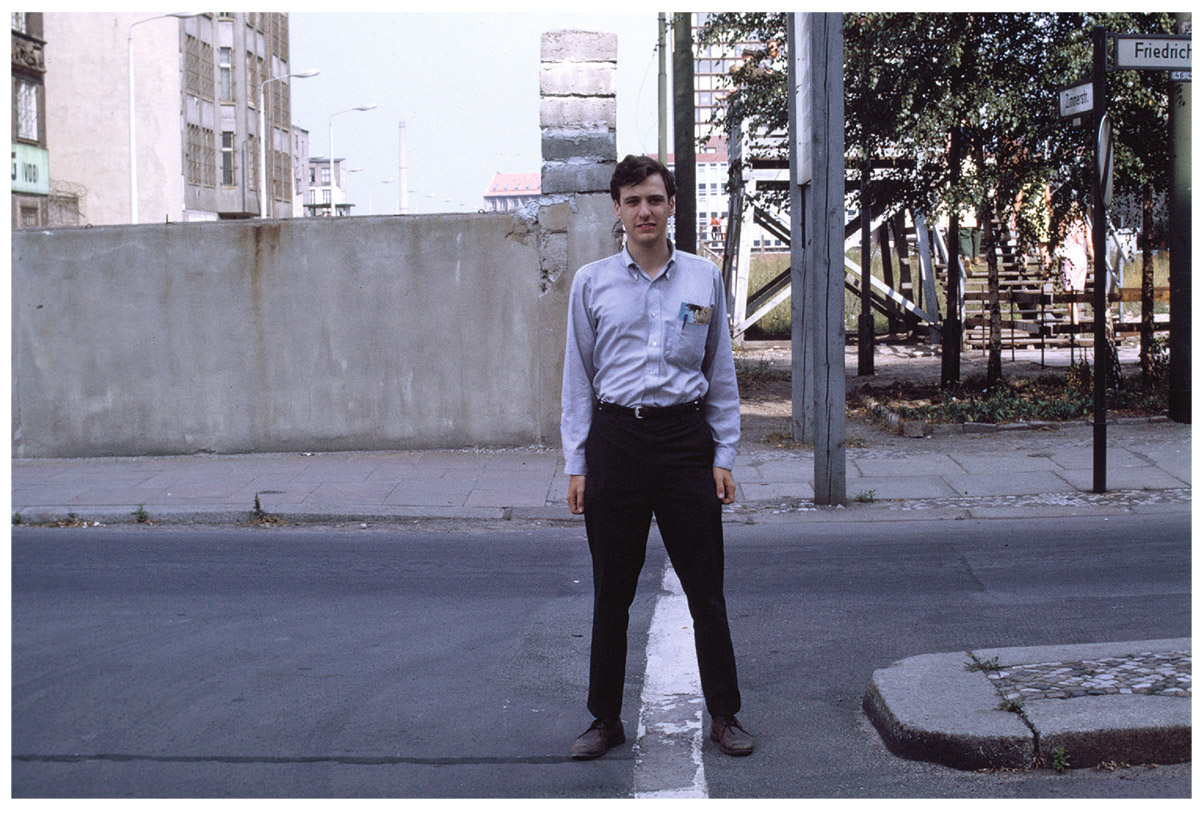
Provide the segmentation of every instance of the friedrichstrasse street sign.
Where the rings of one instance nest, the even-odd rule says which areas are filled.
[[[1115,47],[1113,68],[1117,70],[1128,69],[1145,70],[1191,71],[1191,37],[1186,35],[1147,35],[1125,34],[1113,36]]]

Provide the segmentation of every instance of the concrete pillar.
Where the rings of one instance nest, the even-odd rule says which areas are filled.
[[[614,232],[615,219],[608,186],[616,164],[616,95],[617,39],[615,34],[568,29],[543,33],[541,42],[540,113],[542,152],[541,197],[533,212],[532,230],[540,258],[539,359],[539,391],[554,396],[541,399],[540,436],[548,443],[557,444],[561,406],[559,402],[569,291],[576,269],[620,250],[620,238]]]
[[[617,37],[611,33],[567,29],[543,33],[541,42],[540,113],[542,148],[541,190],[543,195],[606,192],[616,161],[616,83]]]

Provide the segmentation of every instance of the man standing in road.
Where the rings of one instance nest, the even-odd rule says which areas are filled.
[[[626,739],[620,717],[625,675],[628,615],[644,560],[650,523],[653,515],[685,593],[693,621],[701,685],[712,721],[711,737],[727,755],[750,755],[754,742],[735,717],[741,703],[723,588],[722,504],[733,503],[736,488],[731,472],[740,432],[739,402],[721,273],[711,262],[676,249],[667,236],[668,220],[675,210],[675,183],[670,171],[654,158],[627,156],[615,169],[609,188],[627,240],[622,252],[579,269],[572,285],[562,397],[562,432],[571,512],[584,515],[593,566],[594,599],[588,708],[596,720],[573,744],[571,752],[576,759],[597,758]]]

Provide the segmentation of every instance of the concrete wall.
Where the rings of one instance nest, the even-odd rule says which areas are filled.
[[[543,161],[571,167],[556,184],[538,205],[519,213],[265,220],[13,231],[12,238],[12,449],[14,457],[38,457],[468,447],[559,443],[560,391],[568,293],[574,269],[614,251],[612,200],[595,181],[615,163],[615,113],[608,96],[588,89],[568,95],[588,126],[567,132],[543,110]],[[564,59],[545,44],[571,42],[612,59],[588,60],[600,72],[615,70],[616,37],[573,31],[544,35],[542,59],[551,64]],[[561,145],[585,130],[583,146],[571,152]],[[585,112],[589,103],[603,109],[599,115]]]
[[[548,281],[541,270],[537,223],[499,214],[297,220],[17,231],[13,233],[13,455],[33,457],[447,447],[556,443],[566,277]],[[563,203],[570,255],[597,256],[593,230]]]

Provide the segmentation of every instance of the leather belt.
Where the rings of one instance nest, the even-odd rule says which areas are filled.
[[[701,410],[703,405],[703,399],[698,399],[681,404],[666,406],[647,406],[641,405],[634,407],[625,406],[603,401],[598,402],[597,409],[604,412],[610,412],[621,415],[633,416],[638,419],[673,417],[687,413]]]

